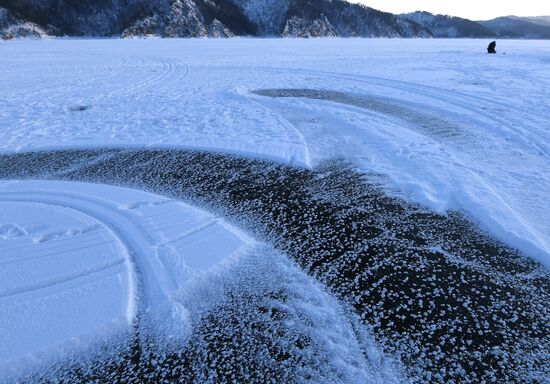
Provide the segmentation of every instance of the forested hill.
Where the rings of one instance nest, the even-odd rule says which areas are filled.
[[[278,37],[445,37],[487,37],[491,36],[545,38],[550,35],[550,26],[534,20],[521,20],[521,30],[517,31],[510,27],[493,29],[492,25],[458,18],[419,12],[408,14],[396,15],[339,0],[93,0],[0,0],[0,38],[56,36],[132,37],[136,36],[191,37],[267,36]],[[530,23],[537,26],[530,29],[525,26]]]

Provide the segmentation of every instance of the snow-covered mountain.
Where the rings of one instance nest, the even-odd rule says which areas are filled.
[[[408,20],[403,21],[392,14],[378,11],[374,9],[338,0],[268,0],[261,2],[250,0],[233,0],[256,27],[258,34],[263,35],[293,37],[315,37],[332,36],[355,37],[430,37],[431,35],[429,31]]]
[[[307,37],[340,36],[383,37],[432,37],[430,31],[414,22],[366,7],[339,0],[266,0],[262,1],[246,0],[97,0],[82,2],[67,0],[0,0],[0,4],[19,19],[48,30],[55,35],[86,36],[121,36],[126,37],[150,35],[169,37],[217,37],[237,35]],[[14,34],[14,36],[27,36],[24,34]]]
[[[479,23],[495,32],[495,36],[513,38],[519,38],[550,39],[550,17],[524,17],[508,16],[480,22]]]
[[[431,31],[434,37],[450,38],[463,37],[475,38],[478,37],[486,37],[494,35],[494,34],[491,30],[476,22],[466,19],[444,15],[435,15],[428,12],[418,12],[403,14],[398,16],[404,20],[413,21]]]
[[[508,17],[482,22],[424,12],[395,15],[341,0],[106,0],[77,1],[73,0],[0,0],[0,37],[4,38],[52,35],[67,36],[113,36],[132,37],[136,36],[189,37],[267,36],[288,37],[488,37],[492,36],[532,38],[550,38],[550,28],[544,18],[529,19]]]
[[[119,34],[129,24],[136,19],[141,17],[152,9],[152,3],[145,0],[93,0],[85,1],[63,0],[1,0],[0,5],[7,9],[23,20],[32,22],[44,28],[49,28],[55,34],[76,36],[81,35],[106,36]]]
[[[48,31],[34,23],[23,20],[17,17],[5,8],[0,7],[0,38],[5,39],[10,39],[16,37],[43,37],[48,35]]]
[[[130,24],[125,26],[121,33],[123,37],[145,36],[150,35],[168,37],[228,37],[236,35],[248,35],[254,32],[248,20],[236,10],[236,6],[229,6],[222,1],[217,2],[198,0],[158,0],[155,5],[150,1],[148,9],[133,20]]]

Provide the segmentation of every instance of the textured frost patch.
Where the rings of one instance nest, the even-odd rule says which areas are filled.
[[[260,246],[249,250],[245,256],[202,279],[196,279],[178,293],[177,298],[189,310],[193,333],[190,337],[186,354],[204,356],[191,362],[186,382],[206,382],[210,379],[214,382],[242,382],[246,377],[249,382],[348,383],[403,383],[405,379],[398,360],[383,353],[370,331],[351,310],[347,310],[321,286],[301,271],[298,266],[267,247]],[[204,364],[210,354],[214,354],[217,368],[205,369]]]

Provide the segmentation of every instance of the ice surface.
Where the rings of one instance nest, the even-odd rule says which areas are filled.
[[[461,209],[501,239],[550,266],[550,122],[550,43],[546,41],[501,41],[501,55],[484,55],[486,43],[479,40],[300,40],[238,39],[234,40],[102,40],[63,40],[2,42],[0,72],[0,151],[9,152],[46,148],[118,146],[172,146],[249,154],[309,167],[330,158],[344,157],[363,170],[385,174],[399,192],[436,210]],[[251,92],[259,89],[324,91],[313,98],[296,92],[285,98],[260,96]]]

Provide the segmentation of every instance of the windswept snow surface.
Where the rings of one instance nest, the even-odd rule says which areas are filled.
[[[113,146],[176,146],[245,154],[311,167],[327,159],[344,157],[362,170],[384,175],[391,189],[440,212],[450,208],[463,210],[496,236],[550,266],[550,41],[500,41],[498,55],[485,55],[485,40],[272,40],[240,39],[232,40],[78,40],[20,41],[1,43],[0,88],[0,151],[9,152],[50,148]]]

